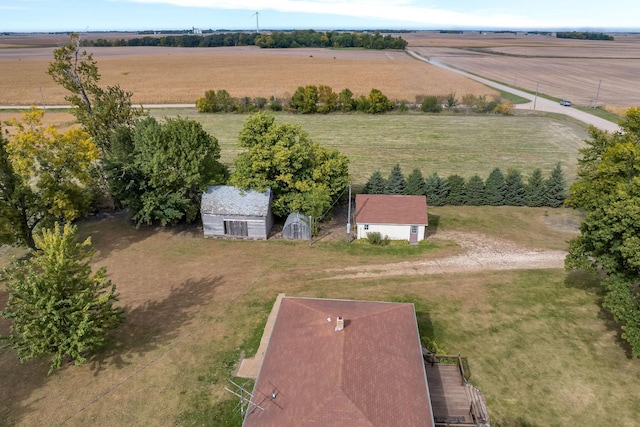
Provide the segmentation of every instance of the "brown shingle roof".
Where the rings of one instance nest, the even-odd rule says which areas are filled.
[[[282,301],[254,390],[254,402],[263,407],[264,411],[254,408],[247,413],[244,427],[269,426],[277,427],[300,426],[367,427],[378,426],[431,427],[433,419],[413,304],[297,298],[285,297]],[[345,318],[345,328],[341,331],[335,331],[337,315]],[[272,400],[268,398],[273,392],[278,396]]]
[[[355,219],[356,223],[361,224],[365,223],[376,224],[428,225],[426,196],[389,195],[366,194],[356,194],[356,206]]]

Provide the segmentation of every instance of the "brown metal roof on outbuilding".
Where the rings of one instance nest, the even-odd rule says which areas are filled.
[[[427,205],[426,196],[394,195],[366,194],[356,194],[356,204],[355,221],[359,224],[365,223],[374,224],[428,225]]]
[[[433,427],[433,418],[413,304],[300,298],[284,297],[282,301],[253,393],[253,402],[263,408],[251,407],[244,421],[244,427],[270,426],[277,427],[300,426],[365,427],[392,426],[415,427]],[[336,332],[337,316],[342,316],[345,328]]]

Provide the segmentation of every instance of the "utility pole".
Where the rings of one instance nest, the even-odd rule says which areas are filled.
[[[347,237],[347,241],[349,244],[351,240],[350,238],[351,224],[350,219],[351,221],[351,184],[349,184],[348,206],[348,214],[346,231]]]
[[[536,108],[536,105],[538,93],[539,86],[539,82],[537,82],[536,89],[536,91],[534,99],[534,103],[533,110],[537,109]]]
[[[597,92],[594,105],[593,108],[596,108],[597,106],[599,95],[599,93],[601,85],[601,80],[599,80],[598,89],[597,87]]]

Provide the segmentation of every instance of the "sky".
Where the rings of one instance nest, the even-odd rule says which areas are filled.
[[[177,30],[196,28],[202,29],[255,30],[312,29],[320,31],[334,29],[403,29],[407,30],[466,29],[580,30],[617,31],[640,31],[640,1],[636,0],[441,0],[167,0],[0,0],[0,32],[112,31]]]

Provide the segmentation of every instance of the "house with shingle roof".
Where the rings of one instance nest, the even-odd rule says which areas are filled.
[[[220,186],[210,186],[202,195],[201,210],[204,234],[205,237],[225,237],[259,239],[267,239],[273,223],[273,216],[271,210],[272,193],[270,189],[263,193],[253,190],[244,190],[231,186]]]
[[[382,238],[386,236],[392,240],[406,240],[412,243],[416,243],[424,239],[428,220],[426,196],[367,194],[356,194],[355,218],[357,239],[366,238],[368,233],[379,232]]]
[[[295,426],[370,427],[396,426],[411,427],[433,427],[434,421],[415,312],[413,304],[399,303],[284,297],[281,301],[252,395],[252,404],[244,418],[243,427],[282,427]]]

